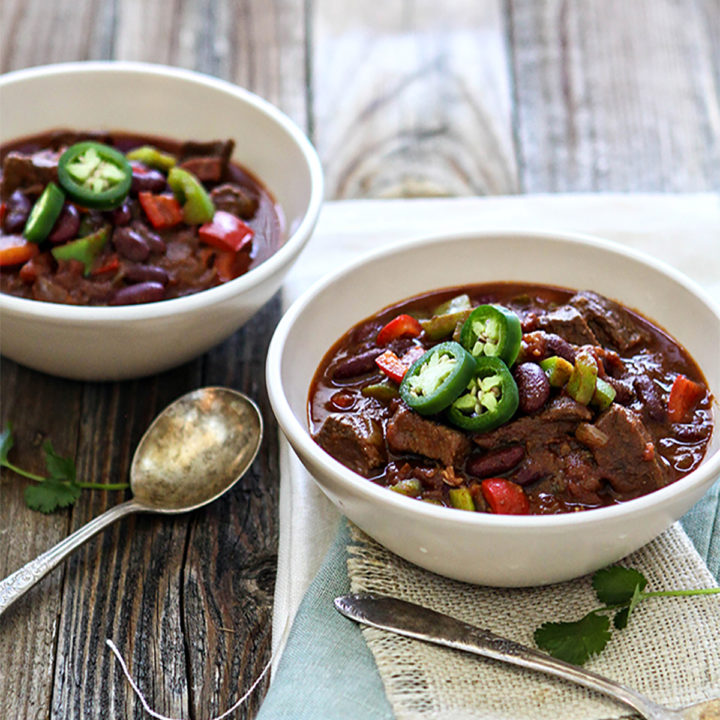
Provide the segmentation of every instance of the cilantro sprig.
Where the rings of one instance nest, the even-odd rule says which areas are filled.
[[[48,476],[44,476],[33,473],[18,467],[9,460],[9,454],[14,444],[12,425],[8,422],[5,428],[0,434],[0,465],[36,483],[25,488],[24,495],[25,503],[30,509],[45,513],[51,513],[59,509],[73,505],[79,497],[83,489],[121,490],[129,487],[128,483],[97,483],[77,481],[76,469],[74,461],[57,453],[48,439],[43,445]]]
[[[577,665],[582,665],[591,657],[600,653],[611,639],[613,630],[623,630],[627,625],[630,617],[641,602],[650,598],[704,595],[720,593],[720,588],[709,588],[644,592],[648,581],[640,571],[622,566],[612,566],[598,571],[593,575],[592,583],[596,596],[603,606],[593,610],[579,620],[568,622],[546,622],[535,630],[534,637],[537,646],[555,657]]]

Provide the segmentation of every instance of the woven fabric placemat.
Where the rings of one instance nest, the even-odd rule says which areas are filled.
[[[391,706],[398,720],[561,720],[592,720],[633,717],[625,708],[593,692],[552,677],[366,627],[362,631],[374,657]],[[648,599],[637,608],[625,630],[616,631],[603,652],[586,663],[588,668],[642,692],[660,704],[676,707],[720,696],[720,600],[717,595],[676,598]],[[376,592],[398,597],[440,611],[533,647],[533,631],[545,621],[576,620],[599,605],[591,585],[591,576],[542,588],[506,589],[475,586],[440,577],[418,568],[386,550],[353,526],[348,551],[348,570],[352,592]],[[717,586],[709,571],[678,523],[655,540],[619,563],[640,570],[648,580],[648,590],[666,590]]]

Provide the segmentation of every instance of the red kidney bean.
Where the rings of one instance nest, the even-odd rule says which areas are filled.
[[[550,385],[547,376],[540,366],[534,363],[529,362],[518,365],[514,370],[513,374],[518,387],[519,399],[519,406],[522,412],[529,414],[535,412],[544,406],[548,400],[550,393]]]
[[[116,228],[113,234],[113,244],[120,255],[134,262],[141,262],[147,259],[150,253],[150,249],[147,243],[143,237],[132,229],[127,227]]]
[[[642,402],[647,413],[650,418],[660,422],[664,422],[666,418],[666,412],[661,400],[657,385],[647,376],[642,374],[634,377],[634,387],[637,394]]]
[[[562,337],[553,333],[548,333],[546,339],[546,351],[549,356],[555,355],[563,358],[574,364],[576,352],[574,347]]]
[[[48,239],[52,243],[62,243],[77,237],[80,226],[80,215],[76,207],[69,203],[65,203],[59,216],[53,227]]]
[[[132,179],[130,192],[134,194],[141,192],[150,192],[157,193],[162,191],[166,188],[167,184],[165,176],[160,172],[155,170],[142,168],[132,167]]]
[[[525,455],[525,451],[523,445],[514,445],[489,451],[483,455],[474,456],[470,458],[467,464],[466,469],[469,474],[481,478],[490,477],[503,474],[511,470],[521,462]]]
[[[163,285],[157,282],[145,282],[124,287],[118,290],[110,300],[109,305],[121,305],[145,303],[158,301],[164,299],[165,295],[165,289]]]
[[[130,202],[126,199],[119,207],[113,210],[108,213],[110,219],[114,226],[124,226],[131,222],[132,216]]]
[[[333,370],[333,379],[345,379],[355,377],[376,370],[375,358],[379,356],[385,349],[380,348],[375,348],[345,359],[339,362]]]
[[[166,286],[169,281],[169,276],[166,270],[158,266],[144,265],[133,265],[126,268],[125,275],[125,279],[129,282],[135,283],[146,282],[156,282]]]
[[[624,405],[629,405],[635,398],[635,392],[633,388],[632,383],[624,379],[619,379],[608,376],[604,379],[616,390],[615,402]]]
[[[166,245],[163,239],[155,232],[149,228],[140,220],[134,220],[131,225],[132,229],[142,237],[146,242],[151,252],[161,254],[165,253]]]
[[[17,190],[12,193],[7,202],[7,211],[3,223],[4,230],[10,234],[19,233],[23,230],[29,216],[31,210],[32,204],[29,198],[21,190]]]

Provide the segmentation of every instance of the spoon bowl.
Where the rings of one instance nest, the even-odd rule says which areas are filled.
[[[78,547],[117,519],[136,512],[175,514],[196,509],[213,501],[229,490],[246,472],[257,455],[263,435],[262,417],[256,404],[243,393],[223,387],[205,387],[184,395],[169,405],[153,422],[144,434],[134,454],[130,472],[130,483],[134,498],[111,508],[76,531],[55,546],[13,573],[0,583],[0,614]]]

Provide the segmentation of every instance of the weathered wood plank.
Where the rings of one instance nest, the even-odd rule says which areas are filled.
[[[711,189],[720,186],[720,109],[717,84],[717,49],[713,58],[712,39],[697,5],[666,0],[594,0],[578,3],[560,1],[509,0],[513,67],[517,100],[516,120],[523,188],[526,192],[615,190],[620,191],[690,191]],[[719,6],[716,1],[706,3],[707,15],[717,14]]]
[[[518,186],[511,127],[511,94],[502,15],[499,2],[472,2],[453,0],[439,5],[431,0],[412,3],[400,2],[372,3],[317,0],[312,31],[313,136],[326,169],[327,197],[333,198],[495,194],[516,192]]]

